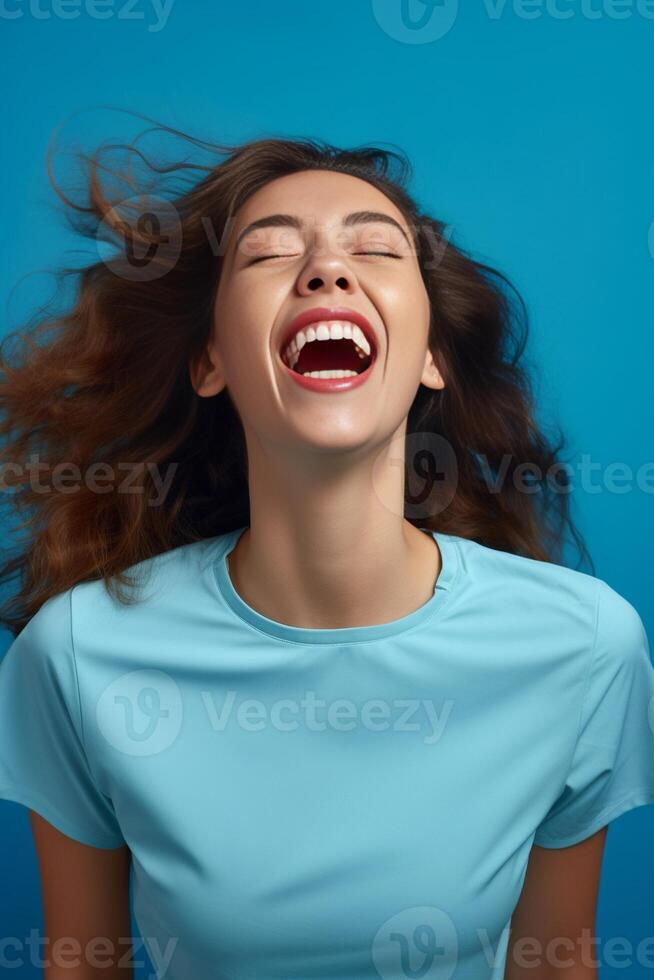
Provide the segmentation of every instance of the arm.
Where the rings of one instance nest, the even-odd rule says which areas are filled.
[[[45,937],[48,941],[42,946],[41,956],[49,965],[44,968],[44,980],[132,980],[132,946],[130,936],[129,891],[130,850],[127,846],[111,849],[91,847],[63,834],[34,811],[29,810],[30,818],[40,871]],[[60,937],[59,953],[54,943]]]
[[[595,941],[595,922],[602,856],[607,830],[607,826],[578,844],[569,847],[553,849],[532,846],[522,891],[512,917],[506,961],[505,980],[597,980],[597,945]]]

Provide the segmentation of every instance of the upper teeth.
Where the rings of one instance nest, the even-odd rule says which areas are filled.
[[[371,353],[370,344],[359,326],[348,321],[320,321],[298,331],[286,348],[283,356],[292,369],[298,359],[302,347],[309,342],[333,339],[337,340],[345,338],[350,339],[354,342],[358,350],[359,357],[363,358]]]

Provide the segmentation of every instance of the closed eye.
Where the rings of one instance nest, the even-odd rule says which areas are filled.
[[[378,251],[366,251],[362,252],[352,253],[358,255],[374,255],[395,258],[401,258],[402,256],[393,253]]]
[[[403,257],[394,253],[378,251],[364,251],[362,252],[356,252],[351,254],[356,255],[367,255],[387,257],[398,259]],[[295,254],[288,253],[284,255],[274,255],[261,256],[254,259],[248,264],[250,265],[270,259],[290,257],[296,257]]]

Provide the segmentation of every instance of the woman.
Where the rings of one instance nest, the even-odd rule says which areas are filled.
[[[123,248],[81,272],[78,298],[49,341],[2,367],[6,476],[15,508],[28,512],[28,545],[5,564],[5,575],[22,572],[22,586],[4,613],[16,636],[0,669],[0,795],[29,806],[41,865],[48,936],[110,937],[103,976],[124,977],[130,861],[136,919],[158,975],[173,978],[541,977],[597,975],[592,938],[605,827],[620,813],[654,800],[654,739],[648,720],[654,676],[638,611],[603,580],[560,564],[567,498],[565,469],[534,420],[518,313],[500,275],[474,261],[448,239],[443,224],[421,213],[405,188],[408,167],[399,155],[372,148],[343,151],[316,141],[270,140],[215,150],[224,157],[173,197],[112,203],[92,168],[89,202],[77,206],[85,234],[119,232]],[[57,492],[38,490],[24,456],[37,445],[42,472],[71,481]]]

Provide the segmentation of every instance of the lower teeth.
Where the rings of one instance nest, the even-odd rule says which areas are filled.
[[[303,376],[307,377],[322,378],[339,378],[357,376],[357,372],[350,370],[323,370],[319,371],[303,372]]]

